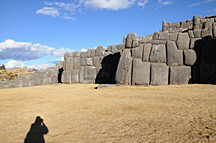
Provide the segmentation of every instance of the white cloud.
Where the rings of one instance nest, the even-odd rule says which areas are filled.
[[[135,1],[136,0],[85,0],[85,5],[91,7],[101,9],[116,10],[125,9],[130,7]]]
[[[21,61],[11,60],[9,61],[5,64],[5,66],[7,69],[14,68],[23,68],[24,66],[24,62]]]
[[[141,0],[137,2],[137,5],[141,7],[143,7],[150,1],[148,0]]]
[[[82,52],[87,52],[88,49],[82,48],[84,49],[79,50]]]
[[[23,61],[38,59],[45,56],[62,56],[64,53],[72,51],[69,49],[62,48],[60,49],[54,48],[44,45],[38,44],[40,43],[22,42],[18,42],[10,39],[8,40],[3,41],[5,42],[0,42],[0,60],[11,59]]]
[[[22,68],[31,69],[36,69],[41,70],[46,69],[54,65],[46,64],[35,64],[29,65],[24,62],[16,60],[9,60],[5,65],[6,69]]]
[[[56,17],[60,15],[59,11],[55,8],[51,7],[45,7],[41,9],[38,9],[38,11],[37,9],[36,14],[40,14],[49,16]]]
[[[158,0],[158,3],[164,5],[169,5],[173,3],[172,1],[166,0]]]
[[[197,7],[203,4],[206,4],[216,2],[216,0],[200,0],[197,2],[191,3],[191,4],[187,6],[189,7]]]

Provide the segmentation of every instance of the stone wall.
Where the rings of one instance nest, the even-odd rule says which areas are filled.
[[[37,71],[33,73],[29,74],[18,75],[17,79],[15,80],[0,81],[0,88],[10,88],[23,87],[27,87],[40,85],[44,85],[53,84],[57,83],[57,68],[50,68],[43,71]]]
[[[58,69],[62,67],[64,68],[62,79],[64,83],[113,83],[129,85],[158,85],[177,84],[200,83],[216,83],[216,59],[215,55],[216,51],[216,17],[207,17],[201,18],[196,16],[192,18],[194,19],[181,22],[171,23],[162,23],[162,32],[156,32],[150,35],[144,37],[129,33],[124,39],[122,44],[112,45],[107,48],[99,46],[95,49],[89,49],[85,52],[75,52],[64,54],[64,61],[58,64],[55,68],[51,68],[44,71],[36,72],[32,74],[19,76],[17,80],[11,81],[0,81],[0,88],[19,87],[58,83],[57,82],[58,74]]]
[[[210,53],[214,53],[215,42],[216,34],[216,17],[209,17],[201,18],[196,16],[191,20],[174,23],[163,23],[161,32],[155,32],[154,34],[143,37],[139,37],[132,33],[129,33],[124,39],[123,44],[110,46],[106,49],[100,46],[95,49],[90,49],[86,52],[78,52],[70,53],[65,55],[64,68],[65,69],[64,76],[64,82],[69,83],[97,83],[97,77],[99,74],[103,78],[111,77],[107,69],[100,74],[101,69],[105,69],[103,60],[110,56],[114,55],[116,53],[120,53],[120,59],[119,59],[115,75],[115,82],[120,84],[133,85],[156,85],[179,84],[214,82],[216,79],[216,62],[208,62],[211,61],[216,61],[213,55],[210,59],[205,59]],[[109,60],[107,65],[112,64],[112,60]]]

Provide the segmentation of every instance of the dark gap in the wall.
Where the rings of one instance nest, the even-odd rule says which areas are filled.
[[[115,78],[120,58],[120,52],[112,54],[111,54],[103,58],[102,62],[101,63],[102,68],[100,70],[97,74],[95,82],[97,84],[115,84],[116,82]]]
[[[63,68],[59,68],[58,71],[58,83],[62,83],[62,76],[64,69]]]
[[[191,67],[192,73],[191,72],[192,77],[190,83],[210,84],[216,84],[216,39],[215,39],[210,36],[207,36],[195,42],[195,44],[194,50],[195,50],[197,57],[197,59],[194,65]]]

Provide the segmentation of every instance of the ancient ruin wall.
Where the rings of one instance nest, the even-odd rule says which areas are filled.
[[[103,80],[103,76],[106,79],[110,77],[108,70],[101,71],[103,68],[104,59],[117,53],[120,53],[120,57],[115,76],[116,83],[131,85],[158,85],[177,84],[200,83],[208,82],[211,80],[216,80],[214,76],[216,72],[216,62],[209,62],[209,59],[214,60],[213,57],[205,58],[209,53],[214,52],[211,46],[215,46],[216,30],[216,17],[209,17],[201,18],[197,16],[190,20],[174,23],[163,23],[161,32],[157,32],[151,35],[144,37],[139,37],[132,33],[128,34],[123,44],[110,46],[106,49],[100,46],[95,49],[90,49],[86,52],[78,52],[70,53],[65,55],[64,66],[65,71],[64,74],[64,82],[71,83],[95,83],[99,74]],[[105,79],[103,83],[107,83]],[[110,59],[110,64],[113,62]]]
[[[127,35],[122,44],[110,46],[106,49],[99,45],[96,49],[90,49],[86,52],[74,52],[65,54],[64,58],[64,62],[56,67],[43,71],[39,71],[32,74],[19,76],[15,81],[0,81],[0,88],[21,87],[38,85],[51,84],[57,83],[58,73],[58,68],[63,67],[65,71],[63,73],[63,83],[114,83],[130,85],[158,85],[177,84],[200,83],[216,83],[216,59],[215,55],[216,51],[216,17],[209,17],[201,18],[196,16],[191,20],[187,20],[182,22],[170,23],[163,23],[161,32],[156,32],[150,35],[144,37],[134,35],[136,34],[131,33]]]

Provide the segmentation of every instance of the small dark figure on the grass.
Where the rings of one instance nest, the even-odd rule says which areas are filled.
[[[30,129],[26,136],[25,141],[24,139],[24,143],[45,143],[44,135],[48,133],[48,129],[46,125],[44,124],[43,119],[39,116],[37,116],[35,122],[32,124]]]
[[[63,68],[59,68],[58,73],[58,83],[62,83],[62,74],[64,70]]]

